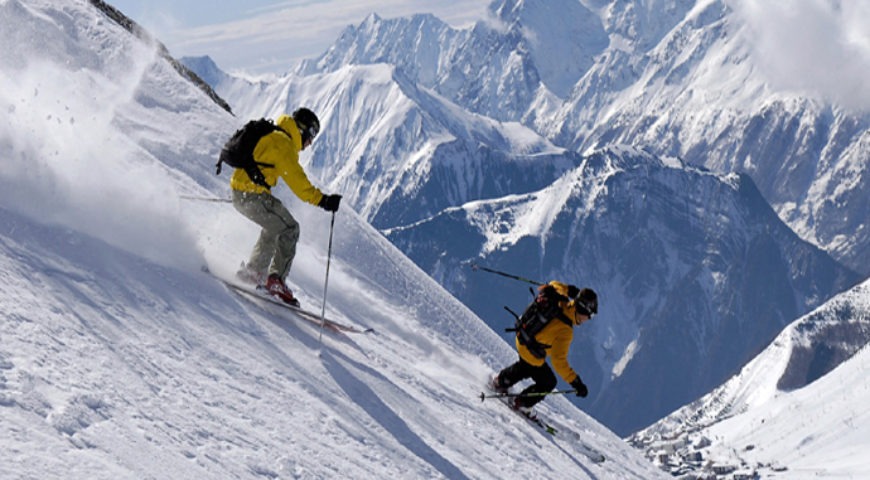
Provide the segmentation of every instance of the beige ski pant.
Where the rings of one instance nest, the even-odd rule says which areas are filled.
[[[299,238],[300,228],[298,223],[278,199],[268,193],[252,193],[233,190],[232,195],[232,201],[235,208],[246,217],[262,227],[262,231],[249,259],[248,268],[258,272],[265,272],[269,275],[278,274],[283,281],[289,271],[295,256],[297,242]]]

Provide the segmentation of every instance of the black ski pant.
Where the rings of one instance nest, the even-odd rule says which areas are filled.
[[[518,405],[526,407],[531,407],[544,399],[544,396],[537,396],[525,397],[521,395],[532,393],[547,393],[553,391],[557,385],[557,379],[547,361],[540,366],[534,366],[520,359],[518,361],[502,370],[499,374],[499,383],[506,388],[509,388],[520,381],[531,378],[534,383],[522,391],[517,400]]]

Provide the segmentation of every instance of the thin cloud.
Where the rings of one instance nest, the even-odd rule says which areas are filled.
[[[740,0],[733,3],[735,11],[747,27],[759,66],[772,84],[780,88],[793,89],[858,110],[870,110],[870,87],[866,81],[870,76],[870,16],[870,3],[854,1],[812,0],[785,0],[774,2],[763,0]]]

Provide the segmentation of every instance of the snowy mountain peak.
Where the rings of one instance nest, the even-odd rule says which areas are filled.
[[[180,59],[180,62],[197,73],[201,79],[210,85],[218,85],[228,80],[229,76],[221,70],[210,56],[207,55],[198,57],[184,57]]]
[[[686,18],[687,14],[695,9],[703,9],[705,5],[713,3],[721,3],[721,0],[615,0],[610,2],[601,10],[608,33],[634,46],[635,51],[645,52],[654,46],[677,25]]]
[[[418,78],[426,84],[431,84],[436,81],[438,62],[443,53],[444,41],[456,35],[455,31],[439,19],[429,14],[420,14],[407,18],[384,19],[373,12],[360,25],[347,27],[332,46],[319,58],[302,62],[296,72],[302,75],[335,70],[349,64],[388,63],[399,66],[413,78]]]
[[[533,64],[541,77],[542,82],[550,91],[563,98],[567,98],[572,88],[593,64],[594,57],[602,52],[609,44],[609,40],[599,17],[576,0],[506,0],[492,3],[489,8],[495,19],[506,25],[507,30],[515,33],[528,43]]]

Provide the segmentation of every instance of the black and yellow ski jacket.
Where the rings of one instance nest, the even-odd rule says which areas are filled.
[[[551,346],[546,351],[554,369],[566,382],[571,383],[579,376],[568,363],[568,354],[573,338],[573,326],[554,318],[534,337],[536,341],[542,344]],[[526,346],[521,344],[518,337],[516,341],[516,347],[521,358],[526,362],[535,366],[543,365],[547,358],[537,358]],[[580,322],[575,312],[574,300],[560,303],[563,314],[577,326]],[[568,297],[568,285],[557,281],[553,281],[547,284],[551,286],[561,295]]]
[[[253,152],[255,161],[266,166],[259,167],[265,177],[267,183],[273,187],[277,184],[278,178],[282,178],[291,190],[302,200],[313,205],[318,205],[323,196],[322,192],[311,183],[299,162],[299,153],[302,148],[301,135],[293,118],[288,115],[281,115],[276,123],[281,129],[268,134],[259,140]],[[246,172],[242,169],[235,169],[230,183],[232,190],[254,193],[269,193],[268,189],[252,182]]]

